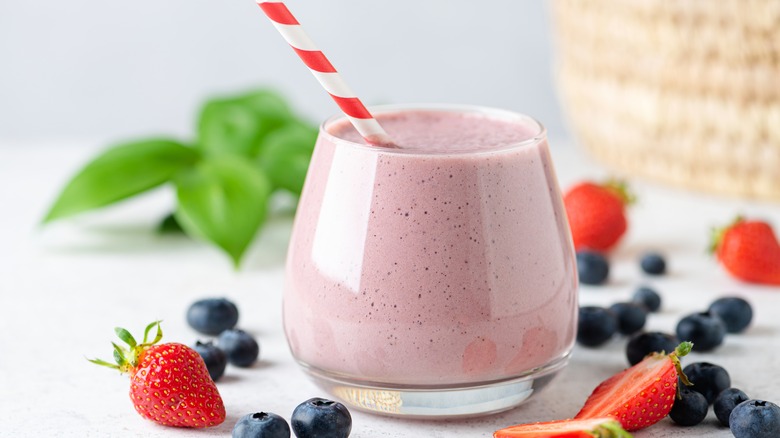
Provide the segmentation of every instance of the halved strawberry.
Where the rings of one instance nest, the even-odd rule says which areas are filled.
[[[678,376],[685,385],[691,385],[681,368],[679,358],[689,353],[693,345],[689,342],[682,342],[671,354],[652,353],[635,365],[601,383],[587,399],[584,406],[574,418],[580,419],[599,418],[607,416],[617,419],[627,431],[634,431],[652,425],[667,416],[671,409],[677,392]]]
[[[516,437],[527,438],[549,438],[553,437],[562,438],[629,438],[633,436],[623,429],[618,421],[609,417],[602,418],[574,419],[516,425],[499,430],[493,433],[493,438],[512,438]]]

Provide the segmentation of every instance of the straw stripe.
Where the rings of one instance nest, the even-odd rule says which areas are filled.
[[[362,119],[346,116],[355,127],[359,125],[362,127],[358,130],[364,138],[372,139],[373,141],[369,140],[370,143],[380,145],[395,147],[390,138],[378,122],[374,118]]]
[[[300,25],[283,2],[265,1],[263,2],[257,2],[267,16],[274,22],[281,24],[292,25]]]
[[[354,97],[343,97],[331,95],[337,104],[345,114],[353,118],[362,119],[373,119],[373,117],[358,98]]]
[[[295,48],[302,50],[314,51],[318,50],[316,46],[306,34],[302,31],[300,25],[290,25],[278,23],[272,21],[272,23],[286,40],[288,44]]]
[[[260,7],[275,27],[337,104],[364,139],[370,143],[385,146],[394,147],[393,142],[359,99],[350,89],[334,67],[327,58],[315,45],[282,1],[272,1],[256,0]]]
[[[343,77],[336,72],[332,73],[326,73],[311,71],[320,84],[324,87],[329,94],[337,96],[352,96],[354,94],[342,78]]]
[[[325,73],[336,73],[336,70],[321,51],[302,50],[293,46],[293,48],[303,62],[313,71]]]

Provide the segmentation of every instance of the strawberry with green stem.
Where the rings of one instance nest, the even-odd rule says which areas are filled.
[[[780,285],[780,244],[771,226],[766,222],[755,220],[746,220],[740,216],[729,225],[714,231],[710,250],[731,275],[744,281],[774,285]]]
[[[673,405],[678,388],[678,378],[686,385],[691,385],[682,370],[679,358],[688,354],[694,345],[690,342],[681,342],[672,353],[656,352],[645,357],[642,361],[602,382],[591,394],[575,418],[580,419],[611,417],[619,421],[626,430],[633,431],[647,427],[659,421],[668,415]]]
[[[587,249],[604,252],[614,247],[625,233],[628,226],[625,207],[635,202],[635,197],[629,190],[626,184],[619,181],[611,180],[604,183],[596,183],[587,181],[576,184],[567,190],[563,198],[575,248],[577,250]]]
[[[163,338],[159,320],[150,324],[145,328],[143,341],[139,344],[129,332],[122,328],[115,328],[116,335],[128,346],[124,347],[112,342],[115,364],[98,359],[91,359],[90,362],[117,370],[131,377],[130,397],[137,412],[145,418],[165,426],[186,427],[207,427],[221,424],[225,419],[225,408],[220,395],[200,355],[190,347],[177,343],[157,344]],[[147,342],[150,331],[156,327],[156,334],[152,342]]]

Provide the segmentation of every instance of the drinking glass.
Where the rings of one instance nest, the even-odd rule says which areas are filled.
[[[576,264],[568,225],[543,126],[528,116],[502,110],[471,106],[439,105],[408,105],[371,108],[378,120],[399,115],[414,117],[422,112],[500,120],[526,133],[521,141],[499,146],[484,145],[456,150],[439,147],[406,149],[372,146],[338,137],[348,121],[340,115],[322,123],[295,220],[287,258],[283,311],[285,333],[293,356],[315,382],[351,407],[381,414],[410,417],[442,417],[469,416],[498,412],[520,404],[550,381],[566,364],[576,336],[577,300]],[[487,139],[492,125],[484,123]]]

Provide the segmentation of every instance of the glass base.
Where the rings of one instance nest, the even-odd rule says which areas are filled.
[[[511,409],[523,403],[549,383],[567,363],[569,358],[568,354],[544,366],[534,369],[520,376],[494,381],[458,386],[421,387],[417,386],[388,386],[372,382],[359,382],[335,375],[305,364],[300,364],[317,385],[350,407],[366,412],[388,416],[429,419],[478,416],[496,413]]]

